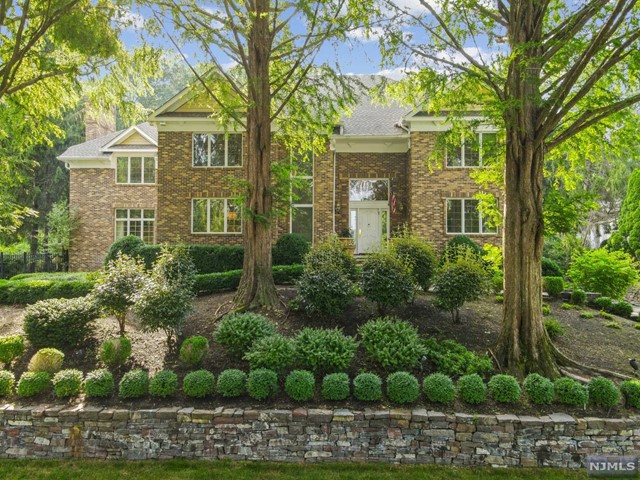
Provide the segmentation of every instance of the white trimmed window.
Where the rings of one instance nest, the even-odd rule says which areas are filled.
[[[488,156],[495,147],[497,140],[497,134],[494,132],[480,132],[474,134],[474,139],[465,139],[461,146],[451,149],[447,151],[446,161],[447,167],[478,167],[483,165],[483,156]]]
[[[235,199],[225,198],[197,198],[192,200],[192,233],[242,233],[242,221],[241,210]]]
[[[483,219],[483,215],[479,210],[479,201],[474,199],[447,199],[446,203],[447,209],[446,215],[447,223],[447,234],[494,234],[497,232],[496,228],[490,225]]]
[[[298,234],[304,237],[308,242],[313,242],[313,217],[314,211],[313,202],[314,194],[313,171],[314,163],[313,154],[309,153],[300,157],[292,156],[292,171],[291,175],[293,183],[291,199],[290,232]]]
[[[116,163],[116,183],[121,184],[154,184],[156,181],[156,159],[153,157],[132,157],[118,156]]]
[[[216,134],[194,133],[192,144],[192,158],[194,167],[238,167],[242,166],[242,134]]]
[[[145,243],[154,243],[155,237],[155,211],[152,209],[116,209],[115,214],[115,239],[117,240],[125,236],[132,235],[140,237]]]

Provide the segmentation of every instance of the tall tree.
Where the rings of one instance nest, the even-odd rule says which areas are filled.
[[[261,306],[276,307],[279,302],[271,271],[272,220],[275,215],[271,155],[272,132],[290,147],[302,151],[323,146],[322,133],[330,133],[349,94],[346,79],[337,75],[329,63],[316,64],[316,60],[325,43],[336,39],[345,40],[347,31],[366,19],[367,13],[373,3],[369,0],[282,1],[278,0],[217,0],[206,6],[194,0],[166,0],[161,2],[181,37],[197,44],[206,55],[212,70],[205,76],[200,78],[200,88],[208,95],[218,121],[231,130],[238,127],[246,129],[247,141],[246,173],[243,230],[245,252],[242,278],[234,302],[241,307]],[[164,26],[163,14],[157,13],[157,19]],[[224,67],[230,61],[235,67]]]
[[[569,150],[585,152],[583,141],[606,148],[606,136],[618,128],[624,129],[626,117],[634,115],[629,108],[640,100],[640,27],[640,10],[635,0],[596,0],[588,2],[533,0],[499,0],[490,3],[473,0],[439,1],[419,0],[419,6],[408,7],[389,1],[388,8],[397,18],[387,33],[386,56],[391,59],[400,54],[415,61],[402,93],[411,97],[411,92],[421,91],[425,97],[412,100],[434,99],[426,107],[436,110],[448,110],[451,118],[461,119],[469,109],[479,105],[486,120],[504,129],[504,187],[505,197],[503,242],[505,278],[504,316],[495,355],[503,368],[520,376],[533,371],[553,377],[559,373],[559,365],[578,366],[553,346],[543,326],[542,313],[541,260],[543,241],[543,181],[545,156],[566,155]]]

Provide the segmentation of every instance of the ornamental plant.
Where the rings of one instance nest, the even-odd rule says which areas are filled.
[[[611,408],[619,404],[620,398],[620,392],[615,384],[610,380],[602,376],[598,376],[591,379],[587,385],[589,398],[590,403],[603,408]]]
[[[315,387],[315,379],[313,373],[305,370],[294,370],[287,375],[285,382],[285,391],[289,397],[296,401],[309,401],[314,397]]]
[[[395,317],[388,316],[368,321],[359,328],[359,334],[362,340],[362,344],[368,357],[385,369],[391,370],[402,369],[412,369],[416,367],[425,350],[421,342],[416,328],[412,325]]]
[[[516,378],[510,375],[500,374],[492,376],[489,382],[489,390],[493,399],[500,403],[509,403],[514,404],[519,402],[521,394],[521,389]]]
[[[37,351],[32,357],[27,367],[29,372],[46,372],[52,375],[59,371],[62,367],[65,355],[59,350],[52,348],[44,348]]]
[[[459,378],[457,384],[457,392],[460,399],[464,402],[468,404],[474,405],[483,403],[486,399],[487,391],[487,387],[481,377],[477,374],[468,374],[470,375],[465,375]]]
[[[100,359],[109,369],[117,369],[121,367],[126,363],[130,356],[132,351],[132,348],[130,340],[124,336],[106,339],[100,346]]]
[[[164,398],[174,396],[177,390],[178,384],[178,376],[171,370],[163,370],[156,373],[151,380],[149,384],[149,393],[151,396]]]
[[[333,373],[331,374],[327,374],[323,379],[321,390],[321,395],[324,400],[331,401],[339,401],[347,399],[350,394],[350,381],[349,376],[345,373]]]
[[[629,287],[635,284],[638,280],[638,274],[636,266],[632,258],[626,253],[619,251],[611,252],[603,248],[588,251],[573,259],[568,275],[575,284],[586,290],[599,293],[603,295],[617,299],[623,297]]]
[[[222,371],[218,377],[216,388],[217,393],[223,397],[228,398],[233,398],[242,396],[246,390],[246,384],[247,376],[245,372],[237,369],[229,369]]]
[[[27,398],[32,397],[45,392],[49,390],[51,385],[51,375],[45,371],[35,372],[28,371],[23,373],[18,382],[16,392],[18,396]]]
[[[54,376],[52,382],[55,395],[59,398],[65,398],[75,396],[81,392],[83,383],[83,373],[76,369],[68,369],[57,372]]]
[[[301,235],[293,233],[287,233],[280,236],[273,247],[273,265],[287,265],[302,264],[305,256],[310,250],[310,243]]]
[[[549,405],[553,402],[555,394],[554,385],[552,381],[536,373],[531,373],[524,379],[523,387],[525,395],[531,404],[538,405]]]
[[[120,399],[132,399],[144,397],[148,394],[149,388],[149,377],[147,372],[139,369],[132,370],[124,374],[119,384],[119,388],[118,395]]]
[[[293,340],[279,334],[276,334],[261,338],[255,341],[243,358],[249,362],[251,369],[264,368],[270,369],[279,372],[289,368],[294,362],[296,351],[296,347]]]
[[[556,277],[548,276],[543,278],[543,287],[544,291],[548,293],[550,296],[555,297],[559,296],[564,290],[565,284],[564,286],[564,281],[563,277]]]
[[[387,392],[387,396],[393,403],[403,404],[412,403],[416,401],[419,395],[420,391],[419,383],[416,377],[407,372],[394,372],[388,376],[386,382]]]
[[[433,338],[428,338],[423,343],[426,350],[425,353],[426,358],[435,366],[438,372],[453,376],[458,376],[468,374],[476,373],[482,376],[489,374],[493,371],[493,362],[485,355],[479,355],[469,350],[463,345],[453,340],[445,340],[438,342]]]
[[[347,277],[349,280],[353,281],[357,280],[356,265],[354,258],[344,250],[337,236],[334,235],[329,237],[324,241],[314,246],[304,258],[304,268],[305,272],[333,270],[338,271]]]
[[[15,377],[12,372],[2,370],[0,373],[0,397],[9,395],[13,394],[15,385]]]
[[[250,370],[247,380],[247,391],[251,398],[258,400],[264,400],[276,394],[279,390],[278,383],[278,376],[276,372],[268,369],[261,368],[261,369]]]
[[[391,252],[403,262],[408,267],[416,285],[426,292],[431,285],[437,264],[437,257],[431,244],[405,229],[399,236],[393,238],[391,244]]]
[[[382,379],[377,375],[373,373],[361,373],[354,378],[353,385],[353,392],[355,398],[361,401],[380,401],[382,398]]]
[[[22,356],[25,350],[24,338],[19,335],[12,335],[0,337],[0,361],[3,365],[8,366],[16,359]]]
[[[557,403],[576,406],[585,406],[588,400],[589,393],[587,387],[572,379],[564,377],[557,379],[554,383],[554,389]]]
[[[187,367],[194,368],[201,366],[203,361],[209,350],[209,343],[206,337],[200,336],[191,336],[182,343],[179,354],[180,361]]]
[[[423,391],[428,400],[435,403],[448,404],[452,403],[455,399],[455,387],[450,377],[441,373],[433,373],[424,378],[423,383]]]
[[[297,363],[303,367],[314,372],[322,371],[327,372],[346,370],[353,360],[358,344],[354,338],[349,336],[344,335],[340,329],[304,328],[296,336],[294,340],[295,344]]]
[[[625,404],[634,408],[640,408],[640,381],[634,379],[632,380],[627,380],[623,382],[620,387],[620,391],[624,396],[625,400]]]
[[[198,370],[188,373],[184,378],[182,388],[185,395],[194,398],[203,398],[213,394],[215,383],[215,379],[214,374],[206,370]]]
[[[262,315],[251,313],[232,313],[224,317],[220,322],[215,332],[215,339],[221,345],[232,355],[241,358],[250,348],[254,342],[261,338],[273,335],[277,333],[275,326],[271,321]]]
[[[381,252],[379,253],[372,253],[367,256],[362,266],[362,292],[366,298],[376,303],[379,311],[382,315],[387,308],[396,307],[413,299],[415,293],[414,280],[409,266],[391,252]]]
[[[338,269],[325,268],[323,269],[305,270],[297,282],[298,292],[297,301],[308,315],[334,316],[340,314],[346,310],[351,304],[355,295],[355,285],[344,272]]]
[[[107,398],[112,396],[115,388],[115,384],[113,374],[109,371],[105,369],[99,369],[89,372],[86,376],[84,383],[84,392],[88,397],[99,398]]]
[[[581,306],[585,305],[587,297],[586,292],[583,290],[578,288],[574,288],[571,293],[571,304]]]

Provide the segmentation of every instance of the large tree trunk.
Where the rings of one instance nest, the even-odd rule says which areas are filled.
[[[247,114],[247,141],[248,145],[247,170],[248,191],[243,220],[244,252],[243,274],[234,301],[237,307],[246,308],[261,306],[275,309],[279,301],[272,274],[272,233],[271,229],[272,205],[270,163],[271,133],[270,110],[271,102],[269,69],[271,42],[269,27],[269,0],[256,0],[252,30],[248,40],[249,86],[248,90],[249,104]]]

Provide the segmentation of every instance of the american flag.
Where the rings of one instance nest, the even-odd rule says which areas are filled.
[[[394,192],[391,192],[390,203],[390,207],[392,215],[397,213],[397,198]]]

